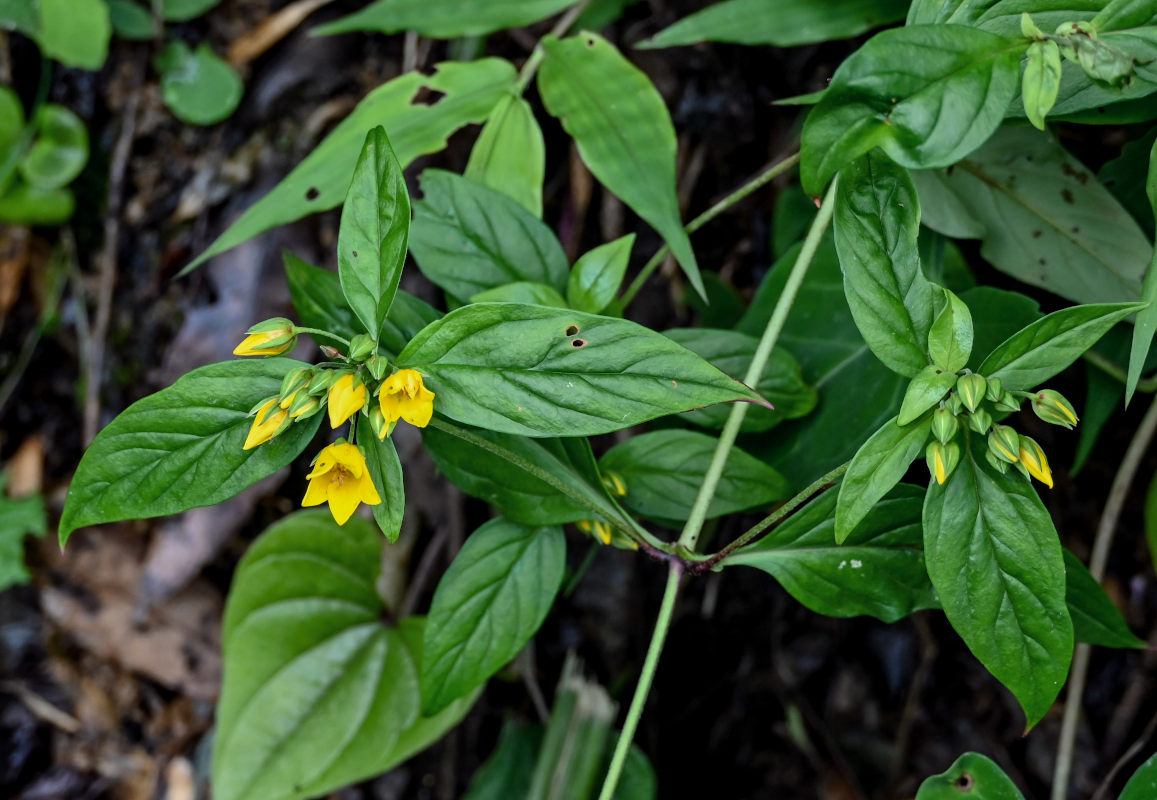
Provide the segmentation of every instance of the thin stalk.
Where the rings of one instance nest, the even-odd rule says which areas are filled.
[[[523,66],[519,73],[516,91],[516,95],[521,95],[534,77],[545,55],[540,41]],[[571,7],[551,30],[548,35],[558,37],[565,35],[574,24],[590,2],[590,0],[584,0]]]
[[[1122,383],[1127,383],[1127,370],[1110,359],[1094,351],[1087,351],[1083,356],[1085,361]],[[1150,394],[1157,391],[1157,374],[1141,380],[1137,384],[1137,392]]]
[[[294,325],[294,330],[295,334],[307,333],[317,336],[323,336],[337,341],[344,344],[348,349],[351,344],[350,340],[338,335],[322,329],[299,326]]]
[[[611,800],[615,790],[649,692],[662,648],[670,626],[675,602],[685,565],[681,559],[671,559],[669,566],[668,578],[659,613],[636,689],[598,800]],[[777,341],[800,287],[833,215],[837,181],[833,182],[823,200],[820,210],[810,229],[758,346],[744,381],[750,385],[757,384]],[[735,403],[724,428],[686,525],[676,546],[680,555],[692,554],[705,520],[707,508],[717,488],[722,471],[746,413],[746,403]]]
[[[737,203],[799,163],[800,156],[798,152],[774,164],[720,200],[685,226],[685,231],[690,235],[729,209]],[[657,269],[670,252],[669,247],[664,244],[645,265],[619,300],[622,307],[629,305],[653,272]]]

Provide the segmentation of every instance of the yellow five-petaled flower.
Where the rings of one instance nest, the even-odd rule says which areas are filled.
[[[356,445],[347,443],[336,443],[327,446],[320,453],[308,478],[310,482],[302,503],[304,507],[316,506],[328,502],[332,515],[339,525],[344,525],[361,503],[376,505],[382,501],[374,485],[362,453]]]
[[[435,393],[425,387],[420,373],[411,369],[403,369],[385,379],[382,384],[379,396],[380,409],[387,422],[378,438],[383,438],[390,425],[400,418],[417,427],[426,427],[432,417]]]

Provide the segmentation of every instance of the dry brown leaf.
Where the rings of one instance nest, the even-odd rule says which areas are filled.
[[[7,467],[9,479],[7,487],[8,494],[13,497],[24,497],[41,491],[43,486],[44,458],[43,438],[38,434],[34,434],[25,439],[9,461]]]
[[[229,62],[236,68],[242,68],[261,55],[300,25],[307,17],[320,8],[329,4],[333,0],[297,0],[265,19],[255,28],[232,43],[229,48],[227,56]]]
[[[30,233],[28,228],[20,226],[1,226],[0,231],[0,316],[6,315],[19,297],[21,284],[29,262],[30,248]]]

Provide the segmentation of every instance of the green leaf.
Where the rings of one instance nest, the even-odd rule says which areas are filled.
[[[1145,648],[1147,644],[1130,630],[1120,611],[1085,565],[1066,548],[1063,552],[1066,575],[1066,602],[1072,621],[1076,641],[1101,646],[1117,648]]]
[[[527,797],[535,769],[536,760],[543,736],[543,728],[535,725],[517,725],[507,720],[504,724],[497,744],[486,761],[473,776],[469,789],[463,800],[508,800],[519,797]]]
[[[518,654],[542,624],[561,584],[565,566],[565,538],[560,528],[524,526],[497,518],[477,529],[468,539],[443,576],[435,592],[426,628],[421,675],[422,707],[428,713],[439,711],[452,701],[473,691]]]
[[[536,217],[542,218],[542,192],[545,170],[545,146],[541,129],[528,103],[520,97],[511,94],[499,101],[491,113],[470,154],[464,177],[500,192],[513,199]]]
[[[580,155],[596,179],[659,232],[700,296],[706,294],[690,242],[681,222],[676,189],[676,137],[667,108],[657,90],[646,75],[627,61],[611,43],[591,32],[578,36],[561,40],[549,35],[540,43],[546,55],[539,72],[538,87],[548,113],[559,119],[578,147]]]
[[[151,12],[131,0],[107,0],[111,25],[114,32],[119,37],[130,40],[145,41],[152,39],[156,34],[156,27]]]
[[[1029,729],[1043,717],[1056,698],[1066,678],[1073,651],[1073,629],[1065,602],[1065,567],[1055,527],[1034,488],[1016,471],[1000,474],[968,450],[943,486],[931,481],[923,513],[925,552],[928,572],[950,622],[980,662],[1015,695],[1024,710]]]
[[[5,153],[6,157],[11,153],[12,148],[18,145],[25,126],[25,116],[23,106],[17,94],[10,87],[0,87],[0,153]]]
[[[22,181],[18,181],[0,197],[0,221],[22,225],[56,225],[65,222],[72,216],[75,206],[75,201],[71,192],[65,189],[42,190],[32,187]]]
[[[410,618],[389,629],[380,622],[385,612],[375,587],[379,577],[382,541],[373,525],[355,516],[342,528],[324,510],[294,513],[268,529],[247,552],[236,573],[226,608],[223,634],[224,680],[218,711],[213,763],[214,797],[229,800],[254,797],[255,786],[263,800],[291,800],[317,796],[386,771],[443,734],[465,714],[474,698],[465,699],[437,717],[421,717],[418,708],[422,620]]]
[[[903,20],[908,7],[908,0],[725,0],[693,13],[638,45],[642,48],[657,48],[687,45],[706,41],[782,47],[791,47],[853,37],[873,28]]]
[[[47,525],[46,513],[43,498],[38,494],[13,499],[2,492],[7,481],[7,475],[0,475],[0,593],[14,585],[27,583],[30,577],[24,562],[24,540],[26,536],[44,537]]]
[[[208,44],[201,43],[194,52],[183,41],[174,40],[154,59],[154,66],[161,75],[161,92],[166,106],[182,121],[198,125],[213,125],[229,117],[239,105],[244,89],[241,77],[233,67],[215,54]]]
[[[1037,301],[1021,293],[984,286],[962,291],[961,298],[969,307],[972,315],[974,334],[973,347],[968,366],[976,371],[984,357],[1004,341],[1021,329],[1040,319],[1042,315]]]
[[[977,372],[987,377],[997,377],[1002,381],[1005,389],[1010,391],[1029,390],[1064,370],[1102,337],[1112,326],[1140,309],[1142,305],[1134,303],[1108,303],[1077,306],[1054,312],[1033,323],[1007,339],[987,356]]]
[[[918,172],[913,174],[924,211],[923,223],[946,236],[981,239],[981,255],[1003,273],[1076,302],[1109,302],[1138,298],[1145,269],[1153,249],[1136,222],[1083,165],[1063,150],[1053,138],[1027,128],[1002,129],[989,143],[953,167],[951,172]]]
[[[1026,116],[1035,127],[1043,131],[1045,127],[1045,117],[1055,104],[1060,86],[1062,71],[1062,65],[1059,47],[1054,40],[1032,42],[1028,49],[1026,64],[1022,78],[1021,93]]]
[[[102,67],[107,57],[111,28],[108,7],[103,0],[39,0],[40,13],[39,26],[36,37],[45,55],[67,66],[94,71]]]
[[[569,307],[566,301],[558,291],[552,287],[544,284],[524,281],[520,281],[499,286],[478,293],[470,298],[472,303],[487,302],[513,302],[527,304],[547,306],[564,309]]]
[[[191,20],[203,14],[218,4],[222,0],[162,0],[162,16],[166,21],[179,22]]]
[[[375,520],[390,543],[396,542],[400,532],[405,505],[405,497],[402,466],[391,438],[378,439],[368,418],[362,414],[357,416],[357,441],[366,455],[366,464],[382,502],[371,507]]]
[[[848,303],[863,338],[886,366],[906,377],[913,377],[927,365],[927,336],[932,320],[933,286],[922,274],[917,242],[920,220],[919,200],[906,170],[880,154],[871,154],[851,162],[843,170],[836,200],[834,231]]]
[[[663,415],[714,403],[740,400],[759,402],[758,395],[666,337],[632,322],[546,307],[505,303],[486,303],[461,307],[428,326],[399,355],[396,366],[417,369],[437,396],[435,410],[460,422],[501,432],[535,436],[585,436],[614,431]]]
[[[947,302],[936,318],[929,332],[928,343],[929,356],[934,364],[948,373],[954,373],[964,368],[969,361],[973,345],[973,323],[969,308],[955,293],[941,287]]]
[[[358,147],[370,129],[380,124],[387,130],[400,167],[404,170],[416,157],[444,149],[448,136],[466,124],[484,122],[493,107],[515,83],[516,71],[509,62],[493,57],[466,63],[445,62],[436,66],[434,75],[424,75],[416,71],[403,74],[372,91],[285,179],[241,216],[203,253],[187,266],[184,271],[271,228],[339,206],[345,198],[358,157]],[[444,95],[433,105],[413,102],[423,90]]]
[[[773,351],[756,389],[774,408],[754,406],[749,409],[740,430],[745,433],[763,432],[773,428],[785,420],[806,416],[816,406],[817,392],[804,381],[799,363],[784,347],[777,347]],[[705,328],[684,328],[665,331],[664,335],[699,355],[730,376],[738,380],[746,374],[758,345],[757,338],[740,332]],[[682,418],[693,424],[714,429],[722,429],[730,412],[729,406],[717,405],[683,413]]]
[[[0,0],[0,27],[10,30],[14,30],[34,38],[39,28],[40,22],[39,7],[31,0]]]
[[[368,133],[343,207],[338,242],[338,273],[344,296],[366,330],[377,337],[385,322],[399,283],[406,256],[410,219],[410,202],[403,174],[384,129],[378,125]]]
[[[841,482],[836,509],[834,530],[836,543],[843,543],[882,498],[899,483],[913,461],[922,455],[930,433],[930,417],[901,427],[895,417],[882,425],[858,450]]]
[[[917,793],[916,800],[957,800],[965,793],[973,800],[1024,800],[1023,795],[998,765],[987,757],[970,751],[957,759],[950,768],[943,773],[924,779]]]
[[[290,463],[309,444],[324,414],[293,424],[270,442],[245,451],[242,447],[253,421],[248,412],[262,400],[278,393],[284,376],[291,368],[308,366],[286,357],[222,362],[195,369],[170,386],[133,404],[101,431],[83,455],[68,491],[60,525],[61,546],[75,528],[99,523],[166,515],[221,502]]]
[[[566,255],[553,232],[542,222],[506,195],[460,176],[440,170],[427,169],[421,176],[424,199],[416,203],[410,247],[421,270],[431,281],[459,299],[467,299],[482,291],[518,281],[528,281],[546,284],[560,291],[565,288],[568,270]]]
[[[473,0],[377,0],[359,11],[312,30],[313,35],[329,35],[360,31],[370,31],[388,34],[411,30],[422,36],[443,39],[482,35],[509,28],[520,28],[550,17],[573,4],[575,0],[493,0],[480,4]]]
[[[1019,62],[1025,43],[963,26],[936,25],[890,29],[877,34],[843,62],[833,76],[822,100],[809,113],[801,136],[801,182],[808,195],[819,196],[833,176],[852,160],[878,146],[896,162],[910,168],[944,167],[959,160],[984,143],[999,126],[1018,88]]]
[[[1157,795],[1157,755],[1153,755],[1141,765],[1131,778],[1124,788],[1118,800],[1146,800]]]
[[[923,489],[902,484],[873,507],[842,547],[834,543],[835,493],[830,491],[818,497],[762,539],[737,551],[723,562],[727,566],[743,564],[769,572],[797,600],[817,613],[839,617],[870,615],[891,623],[918,610],[937,607],[936,598],[928,581],[921,547],[920,512]]]
[[[83,121],[67,108],[54,104],[46,104],[40,108],[33,122],[36,132],[31,148],[26,152],[19,164],[20,175],[32,186],[41,190],[51,190],[61,188],[73,181],[82,171],[88,159],[89,153],[88,133]]]
[[[682,430],[661,430],[632,437],[614,446],[599,461],[603,472],[614,472],[625,484],[628,493],[621,500],[628,508],[643,516],[662,521],[685,521],[690,514],[692,505],[716,449],[717,438],[700,433]],[[706,514],[709,519],[769,504],[791,496],[790,485],[782,475],[738,448],[733,448],[724,467],[716,492]]]
[[[633,233],[594,248],[579,258],[570,272],[566,290],[567,302],[576,310],[592,313],[600,313],[615,299],[624,278],[636,237]]]
[[[956,372],[949,372],[931,364],[914,377],[908,386],[895,425],[906,426],[937,405],[957,382]]]
[[[1138,313],[1135,323],[1129,361],[1125,394],[1127,405],[1133,396],[1151,346],[1154,334],[1157,330],[1157,250],[1155,250],[1146,272],[1141,291],[1141,301],[1150,304]],[[1157,220],[1157,141],[1154,141],[1150,154],[1146,191],[1155,220]]]

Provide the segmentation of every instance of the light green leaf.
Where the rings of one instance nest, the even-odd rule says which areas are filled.
[[[902,20],[908,8],[908,0],[725,0],[689,15],[638,45],[642,48],[657,48],[687,45],[706,41],[782,47],[791,47],[853,37],[873,28]]]
[[[39,28],[40,23],[39,7],[31,0],[0,0],[0,28],[17,31],[34,38]]]
[[[901,484],[888,497],[876,503],[852,535],[841,545],[835,544],[834,527],[835,493],[830,491],[818,497],[762,539],[737,551],[723,563],[728,566],[743,564],[769,572],[795,598],[816,613],[839,617],[870,615],[891,623],[920,609],[935,608],[937,603],[925,570],[920,538],[920,511],[923,489]]]
[[[1118,800],[1146,800],[1157,795],[1157,755],[1153,755],[1141,765],[1131,778],[1124,788]]]
[[[526,304],[541,305],[564,309],[569,307],[565,299],[555,288],[544,284],[524,281],[519,281],[498,286],[479,293],[470,298],[472,303],[487,302],[513,302]]]
[[[223,362],[195,369],[168,387],[133,404],[102,430],[85,452],[70,485],[60,524],[61,545],[75,528],[107,522],[161,516],[221,502],[290,463],[308,445],[324,414],[293,424],[273,440],[249,450],[241,449],[254,419],[248,413],[255,405],[279,392],[283,376],[291,369],[308,365],[285,357]]]
[[[986,357],[978,370],[983,376],[999,378],[1007,391],[1027,391],[1064,370],[1094,344],[1114,325],[1140,309],[1142,305],[1134,303],[1106,303],[1076,306],[1054,312],[1033,323],[1007,339]]]
[[[580,257],[571,270],[566,289],[567,300],[574,309],[591,313],[600,313],[615,299],[624,278],[636,237],[633,233],[594,248]]]
[[[406,256],[410,219],[410,203],[404,177],[384,129],[379,126],[368,132],[343,208],[338,240],[338,275],[346,299],[366,330],[377,338],[386,321],[401,275]]]
[[[901,427],[894,418],[884,423],[858,450],[841,482],[835,516],[834,534],[836,543],[843,543],[878,502],[899,483],[913,461],[923,454],[930,430],[930,417]]]
[[[831,178],[849,162],[878,146],[896,162],[910,168],[942,167],[956,162],[984,143],[999,126],[1018,88],[1019,62],[1025,43],[959,25],[930,25],[887,30],[877,34],[839,66],[822,99],[808,115],[802,134],[801,182],[808,195],[819,196]]]
[[[194,52],[183,41],[174,40],[154,59],[154,66],[161,74],[161,92],[166,105],[181,121],[198,125],[213,125],[229,117],[238,106],[244,90],[243,82],[235,69],[215,54],[207,44],[201,43]]]
[[[146,9],[132,0],[107,0],[111,25],[116,35],[125,39],[141,41],[151,40],[156,34],[156,27],[151,13]]]
[[[954,167],[951,172],[918,172],[913,174],[924,211],[923,223],[949,237],[981,239],[981,255],[1004,273],[1076,302],[1110,302],[1138,298],[1143,274],[1154,250],[1135,221],[1083,165],[1063,150],[1054,139],[1029,128],[1003,128],[990,142]]]
[[[40,13],[39,26],[36,37],[45,55],[65,65],[93,71],[101,69],[107,57],[111,28],[108,7],[103,0],[39,0]]]
[[[662,521],[685,521],[689,516],[694,499],[703,481],[717,445],[717,438],[700,433],[682,430],[661,430],[632,437],[610,449],[599,461],[602,471],[615,473],[625,484],[627,491],[621,502],[639,515]],[[724,467],[716,492],[706,514],[709,519],[769,504],[790,496],[790,486],[782,475],[738,448],[733,448]]]
[[[500,30],[527,26],[551,16],[573,4],[576,0],[488,0],[481,4],[474,0],[378,0],[354,13],[314,29],[313,35],[329,35],[360,31],[370,31],[388,34],[411,30],[422,36],[443,39],[451,39],[468,36],[480,36]]]
[[[897,426],[906,426],[937,405],[957,382],[956,372],[948,372],[938,367],[930,365],[913,378],[906,390],[899,414],[896,420]]]
[[[1085,565],[1066,548],[1063,552],[1066,575],[1066,602],[1072,621],[1076,641],[1101,646],[1119,648],[1145,648],[1147,644],[1130,630],[1120,611]]]
[[[541,129],[528,103],[520,97],[511,94],[499,101],[491,113],[471,151],[464,177],[507,195],[536,217],[542,218],[542,192],[545,169],[545,146]]]
[[[402,467],[392,439],[388,436],[383,439],[377,438],[367,416],[357,415],[357,441],[366,455],[366,464],[382,502],[371,507],[376,522],[389,542],[394,543],[399,536],[405,507],[405,497]]]
[[[218,4],[222,0],[162,0],[162,16],[166,21],[179,22],[191,20],[203,14]]]
[[[1035,127],[1043,131],[1045,127],[1045,118],[1056,102],[1062,75],[1062,65],[1059,47],[1053,40],[1033,42],[1028,48],[1027,59],[1022,79],[1022,100],[1026,116]]]
[[[932,319],[932,285],[922,274],[917,243],[920,218],[919,200],[907,171],[878,152],[858,159],[844,167],[837,194],[834,221],[835,242],[840,259],[848,305],[864,340],[887,367],[906,377],[913,377],[927,365],[927,338]]]
[[[1134,393],[1150,349],[1154,334],[1157,330],[1157,250],[1155,250],[1146,272],[1141,291],[1141,301],[1149,304],[1147,308],[1140,310],[1135,321],[1126,382],[1126,406]],[[1157,220],[1157,141],[1154,141],[1150,154],[1146,191],[1155,220]]]
[[[962,787],[969,787],[965,790],[972,800],[1024,800],[1024,797],[1014,784],[995,762],[979,753],[969,752],[957,759],[950,768],[943,773],[924,779],[917,793],[916,800],[958,800],[962,794]]]
[[[7,475],[0,474],[0,593],[14,585],[27,583],[30,577],[24,561],[24,540],[26,536],[44,537],[47,521],[44,500],[39,494],[18,498],[12,498],[3,493],[7,481]]]
[[[417,369],[437,396],[435,410],[460,422],[501,432],[535,436],[585,436],[614,431],[663,415],[714,403],[740,400],[759,402],[757,394],[666,337],[632,322],[546,307],[505,303],[485,303],[459,308],[424,329],[398,357],[396,366]]]
[[[568,271],[566,255],[553,232],[543,223],[508,196],[452,173],[431,169],[423,172],[421,180],[424,198],[416,203],[410,246],[418,265],[427,278],[457,298],[467,299],[483,291],[517,281],[528,281],[546,284],[560,291],[565,288]]]
[[[71,192],[66,189],[43,190],[32,187],[22,181],[17,181],[14,185],[9,187],[0,198],[0,221],[22,225],[56,225],[67,221],[72,215],[75,208],[75,200]]]
[[[25,127],[25,116],[23,106],[16,92],[8,87],[0,87],[0,153],[4,153],[8,157],[13,147],[17,146]]]
[[[1056,530],[1033,486],[1014,469],[1002,475],[969,450],[942,486],[931,481],[923,513],[926,568],[950,622],[980,662],[1015,695],[1024,710],[1029,729],[1043,717],[1056,698],[1066,678],[1073,651],[1073,628],[1065,602],[1065,567]]]
[[[676,190],[676,136],[665,103],[647,76],[627,61],[612,44],[595,34],[587,33],[561,40],[548,36],[541,41],[546,55],[538,76],[539,91],[549,114],[559,119],[578,147],[580,155],[596,178],[661,234],[698,294],[705,294],[694,253],[681,221]]]
[[[521,526],[498,517],[474,531],[442,577],[434,596],[426,628],[421,673],[422,708],[428,713],[439,711],[452,701],[473,691],[518,654],[542,624],[558,592],[565,568],[565,538],[560,528]]]
[[[387,131],[401,169],[405,169],[416,157],[443,149],[450,134],[467,124],[482,122],[515,82],[517,72],[509,62],[491,57],[467,63],[446,62],[438,65],[432,76],[410,71],[373,90],[283,181],[249,209],[184,270],[190,270],[207,259],[269,229],[342,204],[358,158],[358,147],[370,129],[381,124]],[[434,105],[413,102],[423,89],[444,95]]]
[[[968,307],[954,292],[941,288],[947,301],[935,320],[929,332],[928,341],[929,355],[934,365],[949,373],[954,373],[964,368],[969,361],[973,345],[974,332],[971,314]]]
[[[61,188],[72,182],[81,172],[87,162],[89,154],[89,144],[87,130],[83,121],[67,108],[54,104],[46,104],[40,108],[33,122],[36,131],[31,148],[27,151],[19,163],[19,174],[34,188],[46,191]]]

